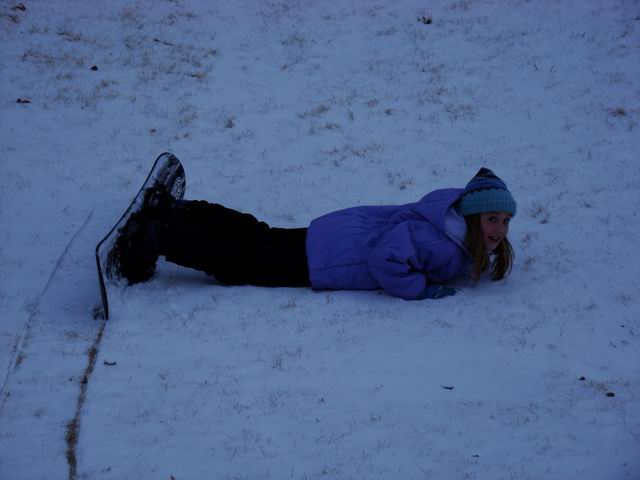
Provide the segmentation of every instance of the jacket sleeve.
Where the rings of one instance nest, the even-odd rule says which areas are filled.
[[[448,241],[442,237],[428,222],[406,221],[397,225],[384,236],[369,256],[368,262],[369,272],[388,294],[408,300],[412,300],[424,298],[426,290],[429,285],[424,273],[447,263],[448,259],[443,247]]]

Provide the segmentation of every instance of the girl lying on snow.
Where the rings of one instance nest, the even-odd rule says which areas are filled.
[[[163,254],[167,261],[202,271],[229,285],[251,284],[261,286],[311,287],[315,289],[382,289],[389,294],[408,300],[430,298],[435,299],[454,294],[456,289],[445,285],[461,277],[471,276],[477,282],[482,273],[491,268],[492,280],[500,280],[510,272],[514,252],[507,238],[510,219],[516,214],[516,203],[504,182],[489,169],[482,168],[464,189],[442,189],[431,192],[418,202],[397,206],[360,206],[334,212],[313,220],[308,228],[274,228],[250,215],[204,201],[178,201],[160,187],[146,191],[144,208],[125,225],[118,244],[120,273],[131,283],[146,281],[153,275],[158,257]],[[490,262],[490,253],[496,254],[494,261]]]

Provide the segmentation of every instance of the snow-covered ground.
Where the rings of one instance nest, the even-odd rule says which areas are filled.
[[[640,479],[640,293],[638,240],[640,236],[640,3],[631,0],[271,1],[0,0],[0,387],[0,479],[143,479]],[[129,288],[113,299],[112,318],[106,322],[94,315],[99,298],[92,250],[138,189],[157,154],[172,150],[187,170],[187,198],[203,198],[250,212],[276,226],[305,226],[312,218],[347,205],[411,203],[437,187],[463,186],[483,164],[506,180],[520,205],[510,233],[517,257],[513,274],[501,283],[483,283],[440,301],[407,302],[376,292],[340,292],[219,286],[202,274],[162,263],[153,281]]]

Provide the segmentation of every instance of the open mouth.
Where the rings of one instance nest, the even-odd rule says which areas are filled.
[[[501,237],[493,236],[489,236],[489,239],[495,242],[497,242],[501,241]]]

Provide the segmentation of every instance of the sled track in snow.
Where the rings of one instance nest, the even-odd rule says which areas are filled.
[[[107,321],[103,318],[98,332],[91,347],[88,349],[88,363],[83,374],[80,379],[80,393],[76,403],[76,410],[73,418],[67,423],[65,437],[66,445],[67,443],[66,457],[69,469],[68,480],[77,480],[77,458],[76,449],[80,431],[81,417],[83,407],[90,378],[94,370],[99,351],[100,344],[103,336]]]
[[[33,302],[28,305],[29,316],[23,329],[22,334],[18,335],[11,350],[11,356],[2,384],[0,402],[0,416],[3,415],[5,405],[10,395],[7,389],[12,374],[16,372],[25,357],[24,352],[31,337],[31,333],[34,325],[37,320],[41,303],[62,263],[76,239],[88,224],[93,214],[94,210],[92,209],[83,223],[73,235],[62,252],[52,270],[44,287]]]

